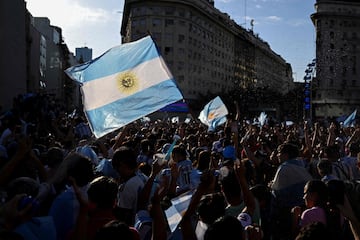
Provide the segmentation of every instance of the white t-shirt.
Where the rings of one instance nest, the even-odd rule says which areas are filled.
[[[134,213],[135,214],[137,210],[137,206],[138,198],[140,192],[144,186],[144,182],[142,178],[140,176],[136,175],[135,175],[127,181],[119,185],[118,194],[117,205],[118,207],[128,209],[132,209]]]

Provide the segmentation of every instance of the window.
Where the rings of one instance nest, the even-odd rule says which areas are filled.
[[[146,19],[140,19],[140,25],[145,26],[146,24]]]
[[[161,13],[161,7],[152,7],[153,12],[154,14],[158,14]]]
[[[173,7],[165,7],[165,14],[168,15],[173,15],[175,11],[175,8]]]
[[[152,36],[156,42],[162,41],[161,40],[161,33],[157,32],[153,32],[155,33],[152,33]]]
[[[354,32],[352,34],[352,39],[357,39],[357,34],[358,33]]]
[[[133,27],[138,26],[139,22],[138,20],[133,20],[131,24],[133,24],[131,26]]]
[[[179,35],[178,36],[178,42],[181,43],[184,41],[185,37],[185,36],[181,34]]]
[[[173,48],[171,47],[165,47],[165,55],[167,55],[173,52]]]
[[[343,67],[342,74],[342,76],[346,76],[347,71],[347,67]]]
[[[185,13],[184,9],[180,9],[179,8],[178,13],[180,17],[185,17]]]
[[[165,25],[166,27],[169,26],[174,25],[174,20],[172,19],[166,19],[165,21]]]
[[[165,35],[165,39],[168,41],[173,41],[173,34],[171,33],[166,33]]]
[[[156,18],[152,20],[152,25],[155,26],[160,26],[161,24],[161,19],[158,19]]]
[[[182,75],[178,76],[177,81],[178,82],[180,83],[184,81],[184,77],[185,76]]]

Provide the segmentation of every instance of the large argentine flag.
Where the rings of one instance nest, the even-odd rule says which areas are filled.
[[[120,45],[109,50],[99,57],[87,63],[69,68],[65,71],[68,76],[81,84],[81,89],[83,101],[84,109],[94,135],[98,138],[148,114],[156,111],[183,98],[182,94],[177,87],[173,77],[159,53],[155,44],[149,35],[137,41]]]
[[[228,111],[225,105],[219,96],[218,96],[212,100],[207,104],[206,104],[204,108],[200,113],[200,114],[198,118],[202,123],[208,126],[208,131],[213,131],[217,128],[216,127],[221,125],[225,123],[226,121],[226,116],[228,113]]]

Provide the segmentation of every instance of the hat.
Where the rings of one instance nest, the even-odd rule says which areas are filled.
[[[231,146],[229,145],[223,148],[223,157],[226,159],[230,159],[234,160],[236,159],[235,150],[234,146]]]

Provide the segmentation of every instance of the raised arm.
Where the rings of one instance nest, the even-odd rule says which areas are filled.
[[[245,206],[243,213],[244,212],[245,212],[252,216],[254,215],[256,205],[254,196],[250,190],[247,182],[245,176],[245,167],[242,162],[239,163],[234,165],[234,169],[236,176],[237,180],[240,185],[243,195]]]
[[[355,142],[359,139],[360,133],[360,129],[358,128],[356,128],[354,132],[352,134],[348,140],[345,145],[347,147],[349,147],[351,143]]]
[[[192,196],[190,203],[180,223],[182,233],[182,237],[183,239],[192,240],[197,240],[196,234],[194,228],[193,230],[192,222],[192,218],[195,214],[198,206],[203,195],[208,193],[212,191],[214,189],[215,183],[215,179],[213,171],[209,170],[208,171],[204,171],[201,177],[201,181],[196,190]]]
[[[304,123],[304,135],[305,145],[309,152],[310,156],[312,155],[312,145],[309,134],[308,122],[306,120]]]
[[[327,146],[331,146],[335,144],[336,135],[335,133],[336,125],[333,123],[331,123],[329,128],[328,129],[328,133]]]
[[[130,127],[130,123],[129,125],[126,125],[122,131],[118,133],[116,137],[115,138],[115,142],[113,146],[112,145],[112,149],[115,151],[118,148],[120,147],[124,140],[128,135]]]

